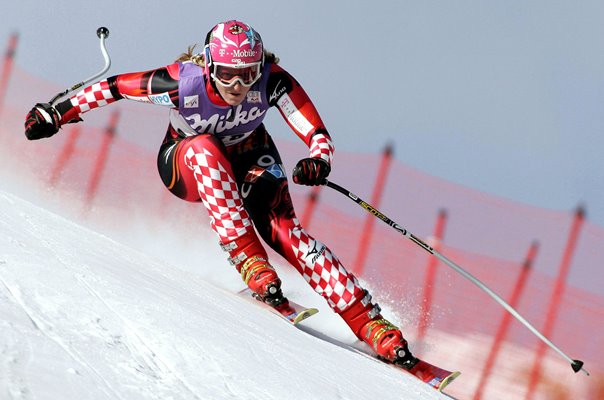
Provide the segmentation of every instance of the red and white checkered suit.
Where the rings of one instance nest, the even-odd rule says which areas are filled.
[[[77,111],[78,115],[95,108],[101,107],[116,101],[111,92],[107,80],[103,80],[83,89],[70,99],[72,105]]]
[[[334,147],[332,142],[329,136],[321,133],[313,135],[310,142],[310,157],[316,157],[321,158],[328,162],[331,166],[334,151]]]
[[[218,235],[222,243],[227,243],[240,237],[253,228],[251,220],[240,196],[229,161],[225,157],[219,146],[214,145],[217,139],[208,135],[205,137],[201,136],[190,142],[191,144],[187,149],[184,155],[186,165],[193,171],[199,195],[209,214],[212,228]]]
[[[267,170],[270,166],[260,167],[232,161],[230,155],[217,138],[211,135],[201,135],[183,140],[175,153],[177,158],[184,159],[181,178],[188,187],[195,187],[211,219],[211,225],[222,243],[229,243],[241,237],[254,229],[251,218],[244,205],[243,199],[238,189],[235,176],[248,177],[244,172],[252,170],[257,171],[253,178],[245,181],[254,186],[248,193],[247,200],[256,207],[256,218],[253,222],[269,245],[289,261],[298,271],[315,291],[325,298],[334,311],[341,312],[364,295],[363,289],[354,275],[348,272],[328,247],[308,234],[300,225],[294,213],[289,195],[284,195],[280,188],[286,190],[288,184]],[[268,154],[277,163],[281,163],[271,141],[268,150],[263,146],[251,151],[256,155],[249,160],[269,159]],[[259,143],[265,143],[260,132]],[[245,142],[240,148],[246,148]]]
[[[308,235],[295,218],[296,226],[289,231],[290,244],[298,262],[298,270],[314,290],[325,298],[332,309],[338,313],[344,310],[356,300],[364,296],[363,289],[354,275],[346,271],[336,256],[322,243]]]

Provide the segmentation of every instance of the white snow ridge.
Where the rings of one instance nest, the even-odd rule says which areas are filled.
[[[343,324],[338,325],[327,307],[304,323],[326,336],[321,338],[295,328],[276,316],[225,289],[209,283],[198,274],[159,261],[36,206],[12,194],[0,190],[0,399],[73,400],[200,399],[382,399],[438,399],[446,397],[413,378],[330,342],[330,338],[348,335]],[[298,291],[308,293],[312,289],[301,286]],[[290,295],[295,301],[296,290]]]

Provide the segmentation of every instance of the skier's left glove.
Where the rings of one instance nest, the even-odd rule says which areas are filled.
[[[30,110],[26,117],[25,126],[25,134],[28,140],[34,140],[51,137],[59,131],[61,117],[58,111],[54,107],[47,103],[38,103]]]
[[[316,158],[306,158],[299,161],[293,170],[293,180],[296,184],[309,185],[311,186],[323,184],[332,169],[326,160],[314,157]]]

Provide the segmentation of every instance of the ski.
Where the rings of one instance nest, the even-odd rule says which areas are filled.
[[[288,299],[289,304],[280,306],[274,307],[257,299],[254,293],[248,288],[246,288],[237,293],[242,297],[246,298],[278,315],[289,322],[293,325],[297,325],[301,322],[319,312],[317,308],[308,308]]]
[[[360,349],[354,346],[346,345],[350,350],[396,369],[412,375],[440,392],[461,374],[459,371],[449,371],[441,368],[420,359],[409,371],[401,366],[378,357],[368,349]],[[283,307],[274,307],[257,299],[254,294],[248,287],[238,292],[238,295],[270,311],[284,319],[293,325],[297,325],[304,320],[318,313],[318,309],[305,307],[291,300],[287,306]],[[317,332],[306,327],[302,329],[312,335],[317,336]]]
[[[396,368],[411,374],[440,392],[461,374],[459,371],[449,371],[438,367],[420,359],[415,366],[409,370],[407,370],[395,364],[389,364]]]
[[[349,347],[356,352],[362,355],[401,371],[414,376],[418,379],[435,389],[441,392],[453,381],[462,373],[458,371],[449,371],[436,366],[426,361],[419,359],[417,363],[409,370],[397,364],[395,364],[377,356],[370,350],[365,348],[361,349],[355,346]]]

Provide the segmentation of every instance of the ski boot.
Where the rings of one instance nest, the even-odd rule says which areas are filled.
[[[273,267],[269,264],[267,260],[258,256],[252,256],[241,265],[240,270],[241,276],[243,280],[254,293],[254,297],[274,307],[276,307],[287,301],[282,292],[281,287],[281,281]]]
[[[275,308],[289,308],[289,301],[283,295],[281,288],[281,281],[275,270],[268,262],[266,252],[260,243],[254,231],[247,233],[235,240],[226,244],[221,244],[221,248],[229,253],[230,256],[229,261],[237,270],[241,275],[242,279],[252,291],[256,299],[262,301]]]
[[[365,289],[365,295],[339,314],[358,338],[369,345],[374,351],[380,359],[399,365],[407,370],[411,370],[417,363],[418,359],[413,356],[409,350],[407,341],[404,339],[400,329],[384,318],[382,317],[379,305],[371,303],[371,296]]]

